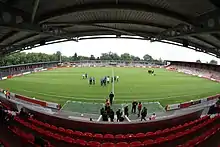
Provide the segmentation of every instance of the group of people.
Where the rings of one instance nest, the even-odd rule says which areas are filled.
[[[95,83],[95,77],[90,77],[89,80],[89,84],[91,85],[95,85],[96,81]]]
[[[110,84],[110,76],[106,76],[102,78],[101,77],[100,83],[101,81],[101,86],[107,86],[105,85]],[[115,82],[119,82],[119,76],[113,76],[115,77],[111,77],[111,83]]]
[[[109,77],[111,76],[104,76],[104,77],[100,79],[100,82],[101,86],[107,86],[105,85],[110,84],[110,80],[111,78],[111,83],[115,82],[113,81],[119,82],[119,76]],[[89,85],[95,85],[96,83],[95,77],[89,77],[88,74],[86,73],[82,75],[83,80],[84,79],[88,79],[89,78]]]

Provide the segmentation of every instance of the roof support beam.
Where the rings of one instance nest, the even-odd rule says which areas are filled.
[[[39,1],[41,0],[35,0],[35,1],[32,14],[31,21],[33,23],[35,19],[35,16],[39,5]]]
[[[194,18],[194,22],[190,25],[191,24],[180,24],[161,33],[157,36],[156,37],[155,41],[160,40],[173,38],[187,36],[192,36],[197,34],[206,33],[215,33],[220,31],[220,9],[218,9],[204,14],[198,17]]]
[[[169,26],[165,25],[145,22],[125,20],[89,20],[89,21],[73,22],[49,22],[43,23],[49,26],[66,26],[83,25],[100,24],[105,24],[114,23],[119,24],[119,23],[123,24],[127,24],[140,25],[154,27],[164,29],[166,29],[171,28]]]
[[[31,15],[28,14],[18,9],[13,8],[5,4],[0,2],[0,26],[8,28],[19,31],[23,31],[36,33],[46,35],[52,36],[63,39],[64,38],[72,40],[76,40],[70,36],[73,36],[68,32],[62,29],[63,28],[51,27],[46,25],[42,25],[32,24],[31,21]]]
[[[71,6],[58,10],[47,13],[47,15],[44,15],[39,18],[38,17],[38,22],[43,23],[50,20],[66,15],[76,12],[90,11],[94,10],[109,9],[115,9],[132,10],[145,12],[149,12],[161,15],[165,17],[168,17],[185,22],[189,20],[184,16],[168,10],[156,7],[153,7],[149,5],[145,4],[138,4],[132,3],[126,2],[128,3],[122,2],[121,2],[117,4],[113,2],[109,3],[101,3],[91,4],[77,5]]]
[[[191,36],[206,43],[207,44],[211,45],[213,48],[218,48],[216,45],[211,42],[208,41],[198,36]]]

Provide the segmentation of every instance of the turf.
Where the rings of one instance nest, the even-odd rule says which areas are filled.
[[[220,84],[215,82],[204,79],[175,72],[168,71],[165,69],[155,69],[156,76],[149,75],[146,68],[113,68],[114,74],[120,76],[120,81],[114,84],[115,98],[116,103],[126,103],[135,100],[145,102],[149,102],[159,101],[163,105],[187,101],[205,97],[219,93]],[[0,88],[9,88],[13,92],[32,97],[48,101],[57,102],[63,105],[68,100],[90,102],[104,102],[108,95],[112,90],[112,83],[105,87],[100,87],[100,78],[104,76],[112,76],[112,68],[101,68],[67,68],[59,69],[37,73],[32,74],[3,81],[0,81]],[[94,76],[96,79],[96,85],[88,86],[88,80],[83,80],[81,75],[88,72],[89,76]]]

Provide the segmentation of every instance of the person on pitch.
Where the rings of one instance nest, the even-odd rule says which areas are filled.
[[[110,77],[108,75],[106,79],[107,83],[108,85],[110,82]]]
[[[138,102],[137,101],[133,101],[132,104],[132,113],[136,113],[136,108],[138,104]]]
[[[92,78],[93,85],[95,85],[95,77]]]
[[[122,113],[120,109],[119,108],[116,112],[117,118],[117,122],[120,121],[121,116],[122,118]]]
[[[141,113],[141,121],[144,120],[146,121],[147,111],[147,109],[148,108],[144,107]]]
[[[138,116],[139,118],[141,113],[142,107],[142,106],[141,102],[139,102],[138,107]]]
[[[88,78],[88,74],[86,72],[85,76],[86,80]]]
[[[116,81],[119,82],[119,76],[116,76]]]
[[[114,93],[112,91],[109,95],[110,103],[112,105],[114,98]]]
[[[85,79],[85,74],[84,75],[83,73],[82,78]]]
[[[89,84],[92,85],[93,78],[91,76],[89,79]]]
[[[124,112],[125,116],[129,117],[128,116],[129,114],[128,111],[129,111],[128,106],[125,106],[124,108]]]

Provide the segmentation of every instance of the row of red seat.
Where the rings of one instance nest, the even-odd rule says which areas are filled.
[[[62,133],[66,135],[68,135],[76,137],[82,136],[90,138],[99,139],[110,140],[117,139],[121,141],[128,141],[128,139],[134,139],[149,138],[163,136],[163,135],[175,132],[191,127],[204,121],[208,119],[209,117],[210,116],[205,116],[203,117],[198,119],[190,122],[183,125],[176,126],[162,130],[158,130],[155,132],[140,133],[134,134],[125,134],[127,135],[119,134],[115,135],[109,134],[101,135],[103,134],[94,134],[87,132],[83,133],[79,131],[74,131],[70,129],[65,129],[62,127],[57,127],[53,125],[48,124],[32,118],[28,118],[31,122],[40,126],[42,126],[48,129]]]
[[[128,145],[132,147],[147,145],[162,145],[162,144],[170,141],[174,141],[177,139],[191,134],[194,133],[210,124],[211,124],[215,121],[220,118],[220,115],[218,115],[213,118],[209,119],[206,121],[198,125],[186,130],[182,132],[174,133],[176,134],[171,134],[166,137],[160,137],[154,140],[150,139],[143,141],[145,142],[135,141],[130,143],[130,144],[125,142],[123,143],[118,142],[118,143],[115,144],[110,142],[106,142],[101,144],[100,142],[94,141],[90,141],[88,142],[84,140],[80,139],[74,139],[68,136],[64,136],[56,133],[53,133],[49,131],[47,131],[41,128],[39,128],[34,125],[24,121],[17,117],[15,117],[15,120],[27,127],[45,136],[50,137],[57,140],[58,141],[63,141],[71,144],[75,144],[85,146],[95,146],[99,147],[100,146],[104,147],[119,146],[118,144],[124,144],[124,146]]]
[[[192,147],[197,146],[206,140],[217,132],[220,131],[220,124],[217,125],[213,127],[212,128],[201,135],[189,141],[182,145],[177,146],[179,147]]]
[[[39,145],[35,145],[34,140],[35,140],[35,136],[34,138],[33,134],[29,133],[26,133],[20,129],[16,127],[8,127],[8,129],[12,131],[12,132],[18,136],[19,136],[20,139],[21,137],[22,142],[25,143],[29,143],[34,146],[37,147],[41,147]],[[45,147],[54,147],[47,141],[46,140],[47,144],[46,142],[47,146],[46,144]]]

